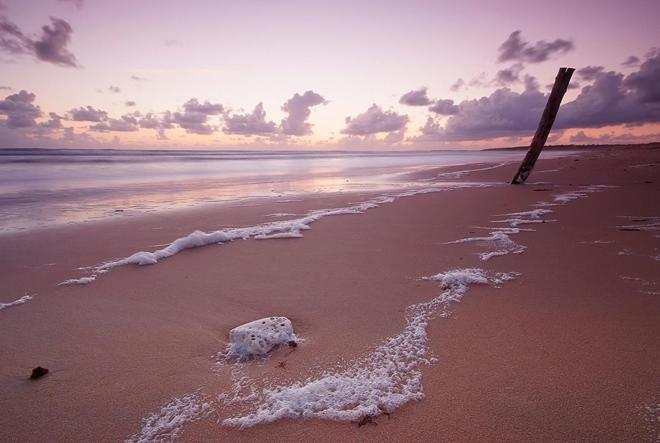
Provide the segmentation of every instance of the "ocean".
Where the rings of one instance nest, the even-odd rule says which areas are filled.
[[[452,165],[465,165],[488,162],[520,161],[524,154],[519,151],[330,152],[294,151],[228,151],[206,150],[186,151],[70,149],[0,149],[0,234],[120,217],[130,217],[146,213],[173,210],[215,203],[247,201],[260,198],[290,199],[313,193],[369,192],[405,188],[420,184],[410,182],[406,173],[422,169]]]

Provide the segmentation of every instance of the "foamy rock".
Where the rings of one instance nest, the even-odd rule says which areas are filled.
[[[230,338],[230,353],[242,356],[257,355],[262,355],[268,353],[273,347],[291,342],[296,342],[296,337],[294,333],[291,321],[285,317],[270,317],[254,321],[237,327],[231,330],[229,334]]]

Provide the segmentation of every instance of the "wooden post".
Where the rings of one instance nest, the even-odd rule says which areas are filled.
[[[514,184],[521,184],[528,178],[543,148],[551,129],[557,114],[564,95],[567,90],[574,68],[569,68],[561,67],[557,75],[554,84],[534,137],[531,143],[530,148],[511,183]]]

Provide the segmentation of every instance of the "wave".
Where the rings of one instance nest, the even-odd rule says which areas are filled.
[[[429,193],[469,187],[483,187],[488,186],[483,184],[455,184],[450,186],[440,185],[410,190],[388,195],[383,195],[351,206],[327,209],[314,210],[299,218],[270,222],[248,227],[236,228],[206,232],[197,230],[183,237],[176,239],[165,247],[152,252],[140,251],[126,257],[106,262],[90,268],[82,268],[91,270],[91,274],[80,278],[74,278],[63,281],[59,285],[73,285],[88,284],[94,281],[101,275],[115,268],[128,265],[153,265],[163,259],[171,257],[186,249],[196,248],[211,245],[220,245],[224,243],[240,239],[245,240],[252,238],[258,240],[292,238],[303,238],[303,231],[311,229],[311,224],[325,217],[340,215],[360,214],[384,204],[391,203],[400,198]]]

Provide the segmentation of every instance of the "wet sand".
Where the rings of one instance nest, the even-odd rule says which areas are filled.
[[[302,214],[311,209],[340,207],[372,197],[367,195],[334,195],[284,203],[260,201],[248,206],[221,206],[0,237],[1,302],[10,302],[28,293],[36,295],[29,303],[0,311],[0,427],[3,441],[117,441],[140,432],[143,419],[177,398],[196,391],[212,399],[230,387],[230,367],[218,368],[215,355],[225,348],[229,328],[267,315],[286,315],[305,341],[293,352],[284,349],[244,370],[253,377],[279,383],[301,380],[325,368],[344,367],[405,327],[405,307],[436,297],[442,291],[437,284],[419,278],[454,269],[476,267],[495,272],[518,272],[522,275],[498,289],[473,285],[460,304],[451,305],[451,317],[433,319],[428,326],[430,354],[440,361],[422,367],[425,398],[373,419],[378,425],[315,420],[285,420],[241,430],[222,426],[217,422],[240,411],[218,407],[213,414],[181,428],[180,440],[244,440],[545,440],[651,441],[658,436],[657,417],[645,409],[660,402],[660,321],[659,232],[617,227],[648,224],[649,217],[660,217],[660,148],[594,148],[576,157],[540,161],[526,186],[507,186],[517,163],[453,177],[450,169],[418,173],[416,177],[458,181],[482,181],[493,185],[405,197],[360,214],[326,217],[314,223],[303,239],[249,240],[188,250],[150,266],[127,266],[115,269],[87,286],[56,286],[62,280],[85,275],[76,268],[151,249],[197,229],[211,230],[231,226],[249,226],[274,219],[267,215],[278,212]],[[482,262],[477,255],[485,246],[473,242],[449,244],[453,240],[485,234],[474,227],[491,225],[496,215],[533,209],[533,204],[593,184],[613,186],[556,207],[545,218],[558,221],[524,226],[535,230],[512,237],[527,250]],[[37,382],[26,381],[32,366],[47,366],[52,372]]]

